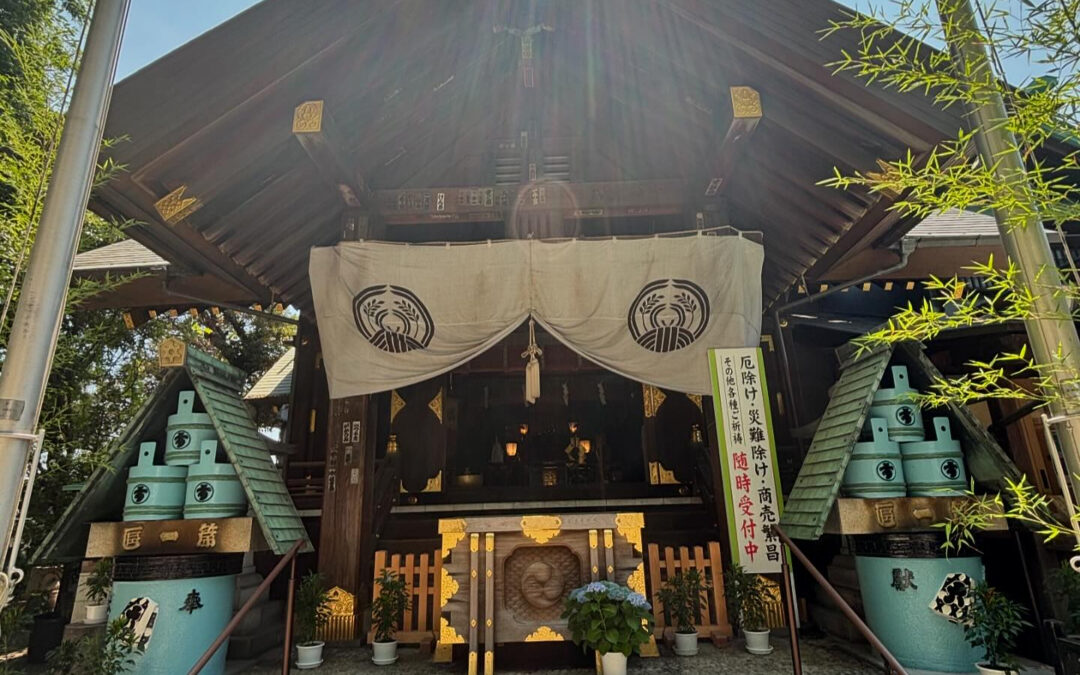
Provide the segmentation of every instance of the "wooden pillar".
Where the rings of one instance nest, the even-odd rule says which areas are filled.
[[[289,414],[285,441],[296,449],[295,459],[308,461],[322,459],[326,448],[326,426],[329,401],[325,374],[323,368],[321,349],[317,328],[312,321],[304,320],[299,324],[294,342],[295,349],[292,390],[289,401]]]
[[[371,398],[367,395],[331,400],[327,439],[325,487],[319,545],[319,570],[325,575],[329,586],[340,586],[356,596],[358,609],[369,596],[365,591],[371,580],[362,578],[362,570],[371,568],[362,561],[365,538],[370,536],[370,498],[374,442]]]

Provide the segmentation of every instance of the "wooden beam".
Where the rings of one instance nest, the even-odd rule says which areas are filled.
[[[718,149],[716,156],[710,163],[707,179],[704,188],[704,197],[714,197],[723,193],[729,181],[728,177],[738,158],[742,153],[749,139],[762,117],[762,107],[759,93],[750,86],[734,86],[729,88],[732,110],[732,119]]]
[[[348,147],[343,136],[338,132],[332,118],[324,108],[324,100],[308,100],[295,107],[292,125],[292,133],[324,178],[340,195],[345,205],[351,208],[360,208],[367,205],[367,191],[362,177],[350,169],[350,165],[340,153],[342,149]]]
[[[451,222],[504,222],[510,212],[556,212],[569,219],[598,217],[649,216],[678,214],[684,211],[686,202],[685,183],[679,179],[640,181],[581,183],[532,183],[519,188],[514,186],[484,186],[382,190],[375,192],[380,219],[387,224],[417,224]]]

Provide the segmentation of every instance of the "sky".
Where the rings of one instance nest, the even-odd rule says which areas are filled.
[[[132,0],[117,70],[117,79],[121,79],[255,4],[256,0]],[[1007,64],[1008,77],[1015,84],[1020,84],[1031,72],[1029,64],[1015,61]],[[843,4],[863,10],[873,7],[886,8],[890,5],[889,0],[842,0]],[[1003,0],[1006,5],[1014,4],[1017,0]]]

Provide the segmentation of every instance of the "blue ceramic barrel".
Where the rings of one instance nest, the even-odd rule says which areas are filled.
[[[911,398],[917,393],[909,384],[907,367],[900,365],[890,367],[893,383],[892,388],[879,388],[875,393],[870,409],[869,418],[881,418],[887,421],[890,439],[897,442],[922,441],[925,436],[921,411]],[[868,422],[863,431],[869,431]]]
[[[195,391],[181,391],[178,398],[177,412],[169,416],[167,421],[165,463],[171,466],[186,466],[197,463],[200,457],[199,451],[204,441],[217,440],[217,435],[209,414],[193,412],[195,397]]]
[[[185,519],[195,519],[224,518],[242,516],[247,512],[246,496],[235,469],[230,463],[216,463],[217,441],[203,441],[200,462],[189,467],[186,483],[187,487],[183,515]]]
[[[852,455],[843,477],[842,490],[845,495],[850,497],[873,498],[903,497],[907,493],[899,443],[889,440],[886,421],[882,419],[871,419],[873,441],[859,442],[854,445]]]
[[[242,554],[224,555],[118,557],[115,564],[113,592],[108,619],[125,618],[136,639],[135,664],[129,675],[173,675],[187,672],[227,625],[233,614],[236,579],[242,564]],[[227,640],[201,672],[205,675],[222,675],[225,671],[225,661],[228,644]]]
[[[908,479],[908,495],[913,496],[957,496],[963,494],[968,486],[962,451],[959,441],[952,438],[949,420],[945,417],[934,417],[933,424],[936,440],[900,443],[905,474]]]
[[[153,442],[144,442],[140,446],[137,464],[129,469],[128,473],[126,501],[123,512],[123,520],[160,520],[177,519],[182,517],[185,499],[187,467],[154,465],[154,460],[157,444]]]
[[[944,672],[970,673],[977,669],[973,665],[984,656],[983,650],[973,648],[965,641],[963,628],[930,608],[948,576],[959,573],[966,574],[975,582],[985,579],[983,565],[978,557],[945,557],[940,547],[940,535],[921,533],[904,535],[853,536],[856,567],[867,625],[905,668]]]

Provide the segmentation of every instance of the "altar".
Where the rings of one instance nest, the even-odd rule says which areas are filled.
[[[499,516],[440,520],[438,529],[442,540],[442,554],[439,632],[435,655],[436,662],[452,661],[455,644],[467,645],[469,673],[477,673],[481,644],[485,674],[494,673],[494,651],[496,644],[571,640],[571,635],[561,615],[565,598],[570,591],[593,580],[611,580],[645,595],[645,575],[641,533],[644,523],[643,513],[574,513],[555,515]],[[643,655],[657,655],[654,640],[642,649]]]

